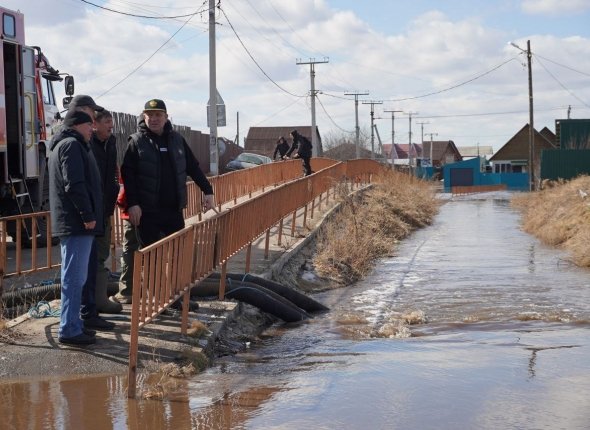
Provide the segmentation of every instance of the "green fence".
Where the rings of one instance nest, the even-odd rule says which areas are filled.
[[[546,150],[542,151],[541,160],[541,179],[556,180],[560,178],[567,180],[585,174],[590,174],[590,149],[557,149],[555,150]]]

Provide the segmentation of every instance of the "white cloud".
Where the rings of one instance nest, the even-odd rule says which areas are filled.
[[[553,14],[555,15],[568,14],[590,10],[590,2],[587,0],[569,0],[565,1],[561,0],[522,0],[522,9],[525,13],[534,14]]]

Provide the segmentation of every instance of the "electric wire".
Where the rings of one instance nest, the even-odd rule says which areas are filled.
[[[545,57],[538,54],[533,53],[534,57],[541,58],[554,64],[567,69],[574,72],[590,77],[590,73],[585,72],[578,70],[566,65],[560,63]]]
[[[421,95],[403,98],[397,99],[385,99],[382,101],[395,102],[404,101],[418,99],[440,94],[463,86],[470,83],[475,81],[497,70],[512,61],[516,60],[516,57],[513,57],[490,69],[472,78],[452,86],[436,91]]]
[[[99,98],[107,94],[118,86],[126,80],[136,72],[152,58],[166,45],[183,29],[198,12],[196,12],[188,18],[183,24],[183,25],[179,28],[159,47],[145,60],[139,65],[135,68],[123,78],[110,88],[98,96],[96,97]]]
[[[579,101],[585,106],[590,108],[590,106],[579,97],[570,90],[551,73],[540,59],[539,57],[534,54],[533,55],[537,60],[537,61],[548,74],[566,91],[573,97]]]
[[[300,102],[303,99],[299,98],[298,98],[293,101],[283,108],[277,111],[271,115],[260,121],[254,125],[254,127],[258,126],[273,118],[284,111],[291,107],[295,104]]]
[[[294,97],[301,98],[307,97],[304,95],[298,95],[294,94],[281,86],[268,75],[256,60],[247,48],[235,29],[228,17],[223,8],[219,7],[223,15],[240,43],[248,55],[267,79],[282,91]]]
[[[332,123],[335,126],[342,131],[346,133],[353,133],[353,131],[346,130],[337,124],[327,111],[325,107],[319,97],[316,94],[316,99],[317,99],[319,103],[326,115]]]
[[[146,19],[153,19],[157,20],[164,19],[172,19],[185,18],[189,17],[192,18],[195,14],[203,12],[209,9],[208,8],[203,10],[198,11],[193,13],[173,16],[153,16],[134,14],[116,10],[114,9],[99,5],[89,1],[90,0],[79,0],[82,2],[88,4],[97,8],[105,10],[114,13],[134,17]]]

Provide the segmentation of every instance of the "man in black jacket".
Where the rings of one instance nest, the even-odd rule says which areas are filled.
[[[282,136],[280,136],[276,143],[276,146],[273,155],[273,160],[277,160],[276,159],[277,154],[279,154],[279,159],[283,161],[284,157],[289,149],[289,145],[286,139]]]
[[[130,136],[121,168],[121,173],[125,191],[130,221],[139,231],[139,238],[143,247],[184,228],[184,220],[182,210],[187,206],[187,193],[186,180],[189,175],[204,193],[203,206],[206,211],[214,206],[213,189],[183,137],[173,129],[168,117],[165,103],[159,99],[152,99],[146,103],[138,126],[139,131]]]
[[[312,143],[306,137],[299,134],[297,130],[293,130],[290,134],[292,138],[293,142],[291,147],[284,157],[288,157],[297,149],[297,154],[291,158],[300,158],[302,162],[304,177],[313,174],[311,167],[310,162],[312,155]]]
[[[51,215],[52,235],[60,238],[61,254],[61,312],[59,332],[59,342],[64,344],[85,345],[95,343],[95,332],[85,328],[80,316],[80,308],[83,286],[86,281],[90,256],[95,234],[103,234],[103,206],[99,172],[93,155],[88,143],[92,134],[93,118],[85,112],[75,110],[67,111],[61,131],[51,140],[48,164],[49,170],[49,192]]]
[[[103,313],[118,313],[122,311],[121,304],[108,300],[107,286],[110,272],[105,263],[110,254],[112,228],[111,223],[111,218],[113,214],[119,190],[116,137],[112,134],[113,128],[113,121],[112,114],[106,110],[96,112],[94,130],[90,143],[91,148],[97,163],[101,177],[104,207],[104,235],[96,237],[95,242],[96,250],[97,266],[95,271],[91,270],[89,274],[89,278],[94,275],[94,279],[86,282],[95,282],[96,311]]]

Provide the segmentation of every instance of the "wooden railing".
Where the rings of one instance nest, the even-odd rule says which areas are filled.
[[[464,186],[454,186],[450,189],[453,195],[462,195],[478,193],[486,192],[499,191],[506,190],[507,188],[506,184],[498,184],[496,185],[486,185]]]
[[[337,163],[319,170],[313,175],[280,185],[268,192],[255,196],[208,219],[201,221],[136,252],[134,258],[134,271],[129,364],[128,395],[135,398],[139,330],[177,300],[182,299],[181,333],[185,335],[188,327],[188,308],[191,288],[217,268],[221,268],[219,299],[225,297],[225,278],[227,263],[229,259],[280,222],[286,217],[297,212],[300,208],[304,208],[304,222],[310,205],[324,194],[328,196],[331,188],[338,183],[347,182],[349,166],[354,185],[370,180],[372,174],[379,172],[382,168],[376,161],[364,160],[367,162]]]
[[[45,270],[53,269],[60,266],[60,259],[54,260],[52,256],[51,231],[51,223],[50,212],[46,211],[27,214],[4,217],[0,218],[0,278],[12,275],[20,275]],[[8,229],[13,236],[14,250],[14,254],[10,261],[8,259]],[[47,229],[45,236],[41,239],[38,238],[38,226],[40,222],[46,223]],[[23,246],[25,241],[30,245],[30,251]],[[39,254],[42,249],[39,245],[44,247],[44,256]],[[44,241],[41,245],[40,239]],[[11,225],[10,229],[7,227]]]

